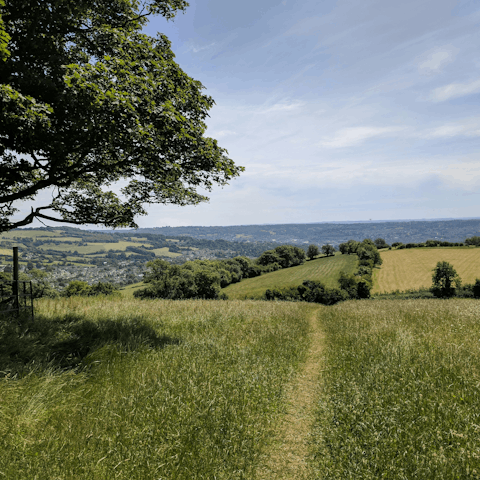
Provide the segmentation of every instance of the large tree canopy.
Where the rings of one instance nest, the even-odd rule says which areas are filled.
[[[195,204],[208,199],[197,192],[200,187],[209,191],[214,184],[223,185],[241,172],[214,139],[204,136],[206,129],[205,119],[215,101],[202,93],[204,86],[184,73],[176,63],[167,38],[160,34],[154,39],[140,32],[151,15],[162,15],[169,20],[189,5],[183,0],[0,0],[0,11],[4,22],[0,26],[0,231],[29,224],[36,218],[79,224],[96,223],[111,227],[127,226],[135,227],[135,217],[146,213],[145,206],[154,203]],[[19,201],[32,202],[31,212],[22,219],[13,221]],[[39,206],[36,197],[43,189],[51,193],[51,201]]]

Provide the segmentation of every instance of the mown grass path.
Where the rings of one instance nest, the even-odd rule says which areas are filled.
[[[316,402],[320,393],[321,383],[319,379],[322,369],[324,334],[321,328],[318,318],[323,306],[312,312],[309,320],[311,344],[305,363],[292,384],[288,395],[286,411],[276,430],[276,434],[256,472],[256,478],[260,480],[291,479],[304,479],[311,478],[311,474],[308,461],[309,451],[309,440],[315,420],[316,408]]]

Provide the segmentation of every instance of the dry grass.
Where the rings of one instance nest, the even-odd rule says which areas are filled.
[[[480,277],[480,248],[459,247],[455,248],[445,247],[441,248],[421,248],[385,251],[381,253],[383,264],[380,269],[374,271],[374,284],[373,293],[392,292],[398,290],[403,291],[412,289],[429,288],[432,284],[432,271],[438,261],[446,261],[452,264],[464,283],[474,283],[475,279]]]

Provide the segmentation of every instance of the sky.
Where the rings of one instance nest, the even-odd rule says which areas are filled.
[[[154,17],[144,31],[150,35],[162,32],[168,36],[180,68],[205,86],[205,92],[217,102],[209,114],[207,136],[216,138],[236,164],[246,167],[244,173],[224,188],[214,187],[209,203],[188,207],[158,205],[150,208],[148,217],[139,217],[138,226],[235,225],[250,224],[480,217],[480,56],[480,2],[444,0],[343,0],[241,0],[191,0],[187,11],[168,22],[161,17]]]
[[[480,217],[480,56],[480,1],[434,0],[412,1],[250,0],[191,0],[189,9],[169,22],[156,16],[145,29],[150,36],[160,31],[169,37],[178,63],[186,73],[202,83],[216,102],[209,115],[207,135],[217,139],[237,165],[245,166],[245,172],[224,188],[217,187],[210,195],[210,202],[194,207],[158,206],[150,209],[148,217],[140,218],[139,226],[223,225],[341,221]]]

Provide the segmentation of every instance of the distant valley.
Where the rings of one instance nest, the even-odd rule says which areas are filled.
[[[480,234],[480,219],[468,219],[464,220],[440,220],[384,222],[346,223],[282,224],[274,225],[245,225],[218,227],[212,226],[163,227],[137,229],[138,233],[153,233],[171,236],[187,236],[199,239],[217,240],[221,239],[236,242],[274,242],[278,244],[314,244],[321,245],[329,243],[336,247],[341,243],[353,239],[359,241],[365,238],[382,238],[389,244],[396,242],[409,243],[417,243],[432,239],[453,242],[463,242],[465,238]]]

